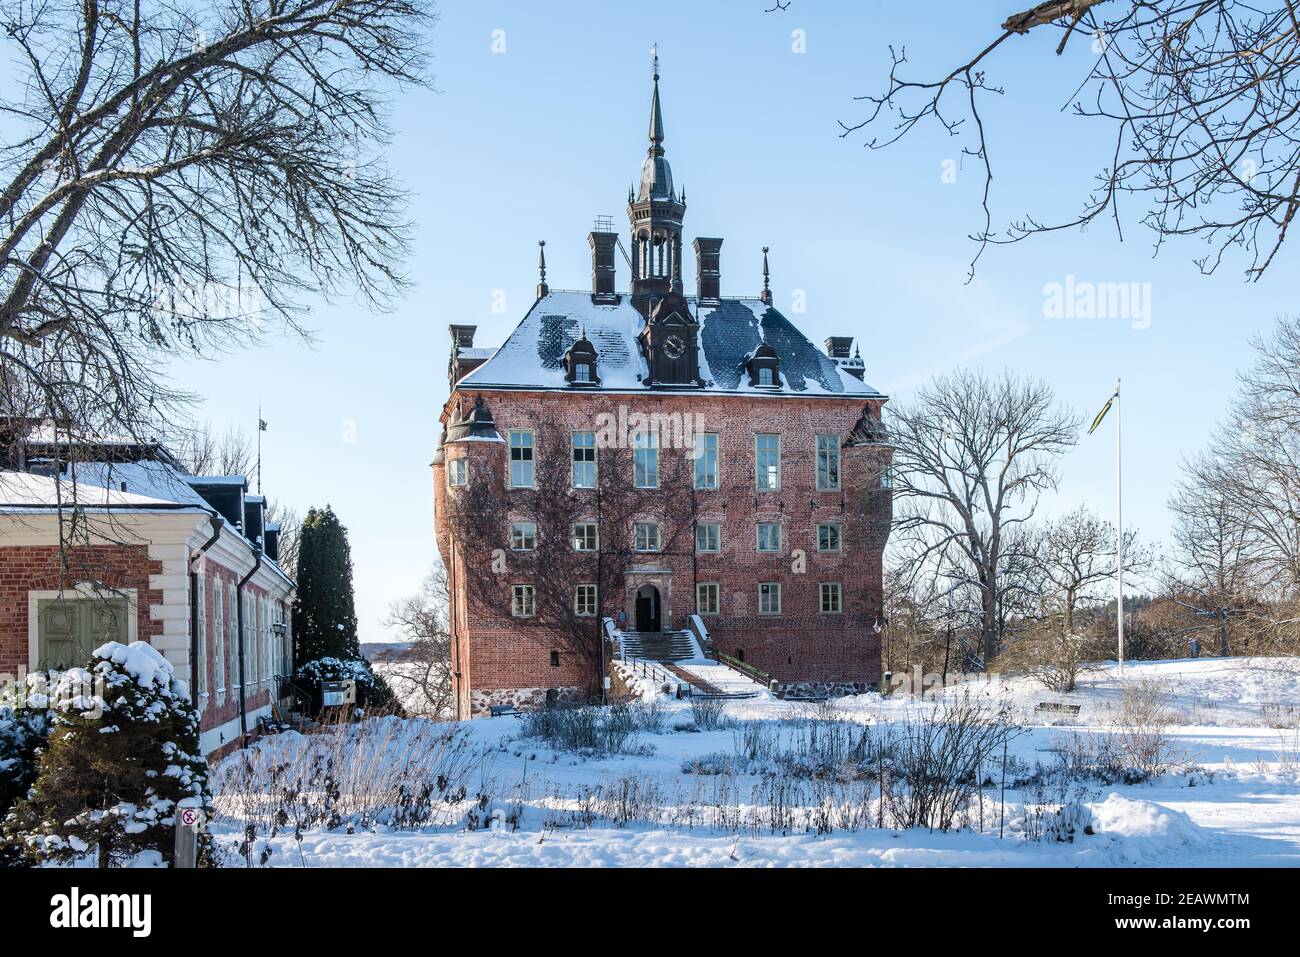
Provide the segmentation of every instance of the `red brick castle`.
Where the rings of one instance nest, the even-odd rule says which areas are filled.
[[[886,397],[864,382],[864,365],[848,337],[830,337],[820,350],[773,305],[765,248],[762,292],[755,298],[721,296],[721,238],[695,238],[696,294],[685,295],[682,278],[685,195],[676,191],[667,158],[656,68],[649,129],[649,148],[637,191],[629,196],[630,248],[604,223],[591,233],[592,283],[590,291],[560,291],[547,286],[543,247],[536,302],[499,349],[474,348],[474,326],[452,325],[449,398],[440,416],[443,432],[433,465],[439,551],[448,567],[457,717],[482,714],[495,705],[527,706],[598,695],[611,657],[670,658],[703,650],[756,670],[782,690],[856,691],[879,682],[883,551],[890,528],[889,446],[880,416]],[[620,254],[630,268],[630,289],[618,292],[615,267]]]

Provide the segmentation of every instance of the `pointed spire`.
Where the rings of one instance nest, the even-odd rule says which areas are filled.
[[[664,134],[658,84],[659,80],[659,61],[656,43],[652,48],[653,72],[653,88],[650,121],[649,126],[650,152],[654,155],[663,155],[663,148]]]
[[[538,300],[549,294],[549,288],[546,281],[546,267],[544,247],[545,247],[545,240],[539,240],[539,264],[540,280],[536,291]]]
[[[763,287],[760,297],[760,301],[769,306],[772,304],[772,296],[770,288],[770,279],[768,258],[769,246],[762,247],[763,259]]]

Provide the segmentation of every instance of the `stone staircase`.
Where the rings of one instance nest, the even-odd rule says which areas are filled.
[[[697,660],[698,651],[696,642],[688,630],[662,632],[623,631],[623,649],[625,658],[651,661],[670,662]]]

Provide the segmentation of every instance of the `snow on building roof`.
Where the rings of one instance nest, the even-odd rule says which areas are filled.
[[[171,509],[178,505],[208,511],[209,507],[205,501],[175,469],[159,462],[146,461],[135,463],[78,463],[71,475],[52,476],[43,474],[10,470],[0,471],[0,510],[21,511],[27,508],[50,508],[75,504],[84,508],[164,506]]]
[[[218,476],[204,476],[184,475],[179,477],[184,481],[193,486],[217,486],[221,485],[246,486],[248,482],[247,477],[242,475]]]
[[[649,388],[643,384],[649,371],[637,340],[645,322],[626,294],[615,304],[593,304],[591,292],[552,290],[538,300],[503,344],[487,360],[460,380],[458,388],[532,388],[568,390],[562,356],[584,331],[598,352],[599,391],[636,391]],[[686,299],[700,326],[699,368],[705,392],[879,397],[882,393],[845,372],[777,310],[757,299],[731,298],[702,306],[695,296]],[[778,354],[784,389],[750,386],[744,362],[764,342]]]

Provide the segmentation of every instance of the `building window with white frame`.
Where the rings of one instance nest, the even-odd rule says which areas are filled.
[[[572,458],[571,483],[573,488],[595,488],[597,479],[597,466],[595,433],[590,431],[577,431],[572,433]]]
[[[597,588],[596,584],[578,584],[575,589],[575,600],[574,609],[575,615],[582,617],[595,617],[598,611]]]
[[[696,611],[699,615],[715,616],[720,614],[720,585],[716,582],[701,582],[696,585]]]
[[[840,614],[842,610],[842,583],[832,582],[830,583],[820,583],[820,614]]]
[[[239,663],[242,638],[239,631],[239,608],[238,589],[232,585],[229,591],[229,613],[228,626],[230,634],[230,687],[236,691],[241,691],[241,680]]]
[[[780,454],[780,435],[772,433],[757,433],[755,440],[756,488],[761,491],[779,491],[781,479]]]
[[[758,614],[763,615],[781,615],[781,584],[777,582],[764,582],[758,584]]]
[[[697,552],[708,553],[716,553],[721,551],[720,538],[720,523],[714,522],[697,523],[695,530],[695,547]]]
[[[209,696],[208,681],[208,651],[206,609],[206,576],[200,572],[195,575],[196,592],[195,597],[196,621],[195,644],[195,656],[197,672],[197,692],[200,710],[205,707]]]
[[[837,435],[830,434],[822,434],[817,436],[816,475],[816,487],[818,491],[836,491],[841,489],[840,472],[840,441]]]
[[[226,686],[226,676],[225,659],[226,635],[222,581],[214,576],[213,589],[213,603],[214,623],[213,634],[214,656],[214,677],[219,701],[224,701]]]
[[[719,436],[715,433],[695,433],[694,438],[694,487],[698,490],[716,490],[719,486]]]
[[[842,525],[838,522],[827,522],[817,524],[817,551],[822,552],[842,552]]]
[[[516,551],[530,551],[536,549],[536,523],[529,521],[511,522],[510,531],[510,549]]]
[[[534,617],[535,613],[535,586],[525,584],[517,584],[512,586],[512,616],[518,618]]]
[[[535,435],[531,430],[511,430],[509,434],[510,452],[510,487],[515,488],[533,488],[535,483],[534,465]]]
[[[658,437],[654,432],[640,431],[633,435],[633,445],[634,483],[635,488],[647,489],[659,487],[658,457],[659,449]]]
[[[761,552],[781,552],[781,524],[776,522],[758,522],[756,526],[756,549]]]
[[[661,545],[660,526],[656,523],[648,522],[637,522],[634,529],[634,549],[638,552],[659,552]]]
[[[597,523],[590,522],[575,523],[572,527],[572,538],[574,551],[595,552],[599,547],[599,535]]]
[[[460,457],[447,460],[447,483],[450,488],[463,487],[468,485],[468,457]]]

